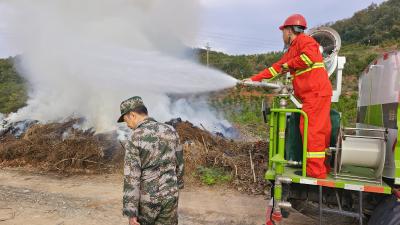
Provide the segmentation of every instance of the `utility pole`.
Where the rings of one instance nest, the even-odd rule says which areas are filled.
[[[207,56],[207,67],[209,67],[209,52],[211,48],[209,44],[209,43],[206,44]]]

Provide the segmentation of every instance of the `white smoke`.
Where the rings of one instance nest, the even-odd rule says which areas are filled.
[[[211,112],[206,104],[197,105],[193,102],[186,104],[172,102],[166,94],[207,92],[233,86],[237,80],[220,72],[203,67],[192,60],[185,46],[193,43],[195,37],[200,6],[196,0],[27,0],[2,1],[13,10],[2,18],[7,18],[7,27],[15,38],[10,45],[22,52],[20,70],[32,87],[27,106],[11,116],[11,120],[35,119],[43,122],[61,120],[72,115],[85,117],[89,126],[94,126],[98,132],[114,129],[119,115],[119,104],[123,100],[136,95],[141,96],[149,109],[150,115],[161,121],[165,121],[178,116],[203,124],[209,129],[221,120],[216,114]]]

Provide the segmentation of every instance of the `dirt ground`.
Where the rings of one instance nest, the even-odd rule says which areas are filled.
[[[0,169],[0,225],[15,225],[19,224],[40,225],[48,224],[61,225],[74,225],[78,224],[87,225],[94,224],[98,225],[127,224],[127,219],[121,216],[122,178],[121,174],[84,175],[65,177],[54,174],[42,174],[24,169]],[[265,207],[267,203],[263,196],[251,196],[221,187],[214,188],[202,187],[186,187],[181,193],[179,209],[180,225],[204,225],[208,224],[217,225],[258,225],[265,224]],[[316,222],[296,212],[292,212],[289,220],[285,220],[284,224],[293,225],[309,225],[316,224]]]

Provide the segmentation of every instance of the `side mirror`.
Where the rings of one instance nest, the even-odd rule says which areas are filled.
[[[267,123],[268,121],[267,117],[268,117],[269,114],[271,114],[271,111],[269,106],[267,102],[265,101],[267,100],[263,100],[262,103],[262,111],[264,123]]]

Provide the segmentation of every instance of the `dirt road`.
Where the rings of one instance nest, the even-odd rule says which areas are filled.
[[[44,175],[19,169],[1,169],[0,174],[0,225],[16,224],[42,225],[46,224],[59,225],[87,225],[91,224],[102,225],[127,224],[127,219],[121,216],[122,177],[118,174],[98,175],[87,175],[68,177],[62,177],[55,175]],[[264,224],[264,213],[266,202],[262,196],[250,196],[230,190],[225,190],[221,188],[213,189],[205,187],[199,188],[187,187],[181,193],[179,214],[181,225],[204,225],[208,224],[225,225],[248,225],[252,224],[259,225]],[[315,222],[304,216],[295,213],[291,215],[290,221],[286,221],[285,224],[296,225],[315,224]]]

